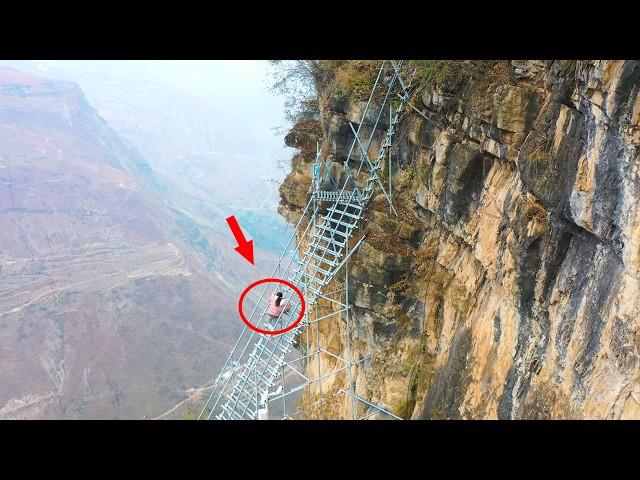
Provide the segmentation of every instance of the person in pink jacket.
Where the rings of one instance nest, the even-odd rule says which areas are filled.
[[[281,314],[290,310],[290,306],[286,300],[284,302],[282,299],[283,295],[280,291],[271,295],[268,305],[267,314],[274,319],[280,317]]]

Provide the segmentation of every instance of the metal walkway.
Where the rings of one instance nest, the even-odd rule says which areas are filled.
[[[341,358],[320,347],[317,323],[329,317],[342,314],[349,329],[348,272],[348,258],[365,238],[353,239],[367,205],[377,187],[384,193],[392,211],[391,190],[386,191],[378,174],[391,147],[395,129],[409,96],[408,89],[401,76],[403,62],[386,61],[381,64],[373,87],[357,128],[350,124],[355,139],[343,164],[343,188],[335,191],[320,191],[318,173],[324,161],[318,148],[308,202],[295,229],[277,263],[272,276],[290,281],[303,293],[306,306],[303,320],[293,329],[279,335],[263,335],[245,327],[236,342],[198,418],[234,419],[263,419],[268,417],[269,404],[277,400],[283,400],[283,418],[292,418],[296,415],[287,413],[286,397],[330,375],[346,370],[350,386],[339,393],[346,393],[352,397],[352,418],[356,418],[355,402],[362,402],[366,409],[364,419],[382,411],[394,418],[400,418],[380,407],[358,397],[351,379],[351,368],[359,362],[353,362],[347,344],[348,359]],[[260,297],[247,320],[260,329],[281,330],[292,324],[299,315],[303,302],[293,289],[282,285],[283,297],[292,309],[275,320],[266,315],[268,297],[273,293],[273,286],[265,285]],[[320,375],[320,355],[330,355],[341,361],[344,366],[328,374]],[[312,312],[320,298],[335,303],[339,307],[332,314],[318,318],[317,311],[312,321]],[[345,266],[345,288],[335,292],[326,292],[326,287]],[[314,354],[318,356],[318,371],[315,377],[298,365],[302,361],[305,365]],[[289,369],[303,382],[286,392],[285,369]],[[378,132],[383,136],[375,159],[370,160],[368,152]],[[296,356],[298,339],[305,329],[307,346],[303,354]],[[389,120],[386,131],[381,128],[381,120],[388,110]],[[316,329],[316,346],[310,345],[313,325]],[[375,117],[371,116],[374,103],[378,109]],[[275,392],[270,392],[279,380],[280,385]],[[373,122],[365,123],[366,118],[375,118]],[[298,253],[302,248],[305,252],[298,258]],[[371,130],[367,136],[363,135],[364,130]],[[355,161],[358,169],[349,165]],[[336,294],[345,296],[336,300]]]

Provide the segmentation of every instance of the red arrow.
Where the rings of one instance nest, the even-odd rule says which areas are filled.
[[[253,240],[247,241],[234,215],[227,218],[225,218],[238,244],[239,245],[234,249],[254,266]]]

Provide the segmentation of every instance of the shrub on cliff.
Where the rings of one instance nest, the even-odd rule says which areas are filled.
[[[292,124],[302,121],[315,120],[319,119],[318,90],[327,72],[325,61],[315,60],[304,60],[286,61],[276,60],[271,62],[272,68],[271,91],[285,96],[285,115]]]

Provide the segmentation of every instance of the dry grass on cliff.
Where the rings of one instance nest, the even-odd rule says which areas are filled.
[[[315,137],[321,141],[322,137],[322,131],[320,123],[318,120],[303,119],[297,122],[288,132],[287,137],[293,135],[299,138],[303,138],[307,137],[312,140],[303,142],[298,146],[300,156],[307,157],[312,155],[315,157],[317,147],[312,138]]]
[[[404,256],[414,256],[414,252],[409,248],[399,243],[398,239],[393,235],[381,233],[381,232],[367,228],[366,233],[366,242],[375,248],[375,249],[384,253],[392,254],[396,254]]]
[[[535,220],[543,224],[548,224],[549,220],[547,212],[544,207],[531,198],[527,195],[522,195],[520,198],[522,203],[525,216],[530,220]]]
[[[437,251],[432,248],[422,248],[411,254],[416,258],[416,262],[412,270],[403,274],[400,280],[389,287],[390,291],[399,293],[404,296],[411,297],[415,297],[421,289],[421,284],[425,283],[438,286],[441,290],[450,276],[442,266],[437,261]]]
[[[550,156],[543,146],[537,146],[528,154],[528,160],[533,163],[543,164],[547,164],[551,161]]]
[[[291,131],[296,131],[302,133],[308,133],[320,135],[321,131],[320,122],[317,120],[303,120],[295,124]]]
[[[398,203],[393,205],[398,214],[398,218],[403,222],[414,227],[424,227],[424,222],[417,218],[413,212],[400,203]],[[389,205],[385,197],[377,197],[372,200],[369,208],[374,211],[387,214],[389,213]]]
[[[502,60],[495,63],[485,74],[480,82],[479,87],[482,90],[488,90],[500,85],[515,84],[515,80],[512,69],[508,61]]]
[[[410,297],[414,296],[419,292],[413,280],[406,278],[406,273],[404,278],[399,281],[393,284],[389,288],[389,292],[397,292],[406,297]],[[397,305],[398,309],[401,307]]]
[[[307,393],[300,398],[298,405],[299,412],[296,418],[308,420],[332,420],[339,419],[344,401],[344,394],[336,394],[336,392],[324,394],[319,396],[315,395],[312,396]]]
[[[496,62],[492,61],[448,60],[416,60],[411,62],[416,69],[418,87],[414,92],[414,97],[416,97],[425,89],[432,89],[437,87],[440,89],[451,92],[459,91],[463,86],[467,82],[471,79],[478,79],[483,78],[485,71],[491,68]]]
[[[346,96],[360,100],[366,100],[371,92],[376,75],[381,62],[374,60],[354,60],[347,61],[338,66],[335,73],[336,93],[339,96]]]
[[[472,89],[470,96],[471,103],[476,104],[477,107],[490,108],[493,101],[493,94],[499,86],[506,85],[511,85],[515,84],[515,78],[509,62],[504,60],[493,63],[491,67],[480,77],[478,82]]]

